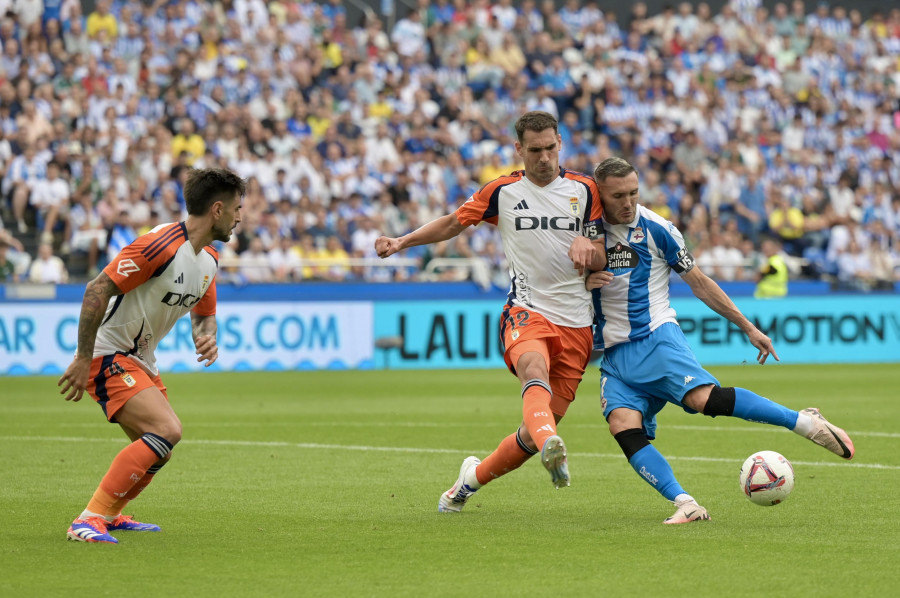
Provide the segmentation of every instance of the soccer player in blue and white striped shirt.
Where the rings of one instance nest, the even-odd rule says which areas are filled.
[[[814,407],[797,412],[742,388],[724,387],[696,361],[669,303],[669,281],[672,270],[683,278],[698,299],[741,329],[758,352],[757,362],[764,364],[769,355],[778,359],[770,339],[745,317],[721,288],[696,266],[679,230],[671,223],[639,204],[639,178],[634,166],[620,158],[608,158],[593,172],[603,204],[607,269],[615,275],[610,283],[605,273],[595,272],[588,277],[587,286],[592,289],[595,314],[594,350],[604,350],[601,366],[601,404],[610,429],[633,469],[678,509],[663,523],[676,524],[709,519],[707,511],[682,489],[666,459],[649,442],[655,438],[656,415],[669,401],[689,412],[715,417],[721,415],[788,428],[846,459],[852,458],[855,446],[845,432],[829,423]]]

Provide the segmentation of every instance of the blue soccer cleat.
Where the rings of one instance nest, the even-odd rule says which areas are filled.
[[[139,531],[157,532],[162,530],[158,525],[148,523],[142,523],[133,520],[132,516],[128,516],[119,514],[113,521],[108,523],[108,530]]]
[[[101,517],[96,517],[79,518],[74,520],[67,532],[67,539],[81,542],[102,543],[110,543],[114,544],[118,543],[117,539],[107,533],[107,521]]]

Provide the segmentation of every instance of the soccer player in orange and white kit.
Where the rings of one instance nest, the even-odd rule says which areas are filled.
[[[557,425],[568,409],[588,363],[592,348],[590,293],[585,290],[584,272],[603,270],[606,263],[604,248],[601,201],[592,176],[566,170],[559,165],[560,137],[556,118],[545,112],[532,111],[521,116],[515,124],[517,139],[515,148],[525,168],[486,184],[453,213],[447,214],[400,238],[378,237],[374,247],[382,259],[408,247],[443,241],[456,236],[469,226],[484,221],[498,226],[510,269],[511,287],[500,325],[506,364],[522,383],[523,423],[482,462],[472,455],[464,460],[455,486],[441,495],[438,507],[440,512],[459,512],[473,493],[485,484],[513,470],[540,451],[542,461],[557,489],[570,485],[566,445],[557,433]]]
[[[192,170],[183,189],[188,216],[184,222],[160,225],[124,248],[86,288],[79,321],[76,355],[58,382],[65,399],[79,401],[85,390],[98,402],[110,423],[118,423],[132,442],[117,455],[86,507],[68,529],[66,538],[79,541],[117,543],[110,530],[160,531],[157,525],[136,522],[121,510],[145,488],[170,457],[172,449],[181,440],[182,424],[169,404],[166,389],[159,376],[154,352],[159,342],[187,311],[191,311],[193,338],[198,358],[209,366],[219,357],[216,342],[216,275],[219,255],[209,243],[228,240],[239,218],[245,181],[230,171],[219,169]]]

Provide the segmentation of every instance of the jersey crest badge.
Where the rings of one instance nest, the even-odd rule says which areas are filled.
[[[202,297],[209,283],[209,276],[205,274],[202,284],[200,295]]]
[[[511,337],[513,341],[517,340],[517,339],[519,336],[519,331],[516,329],[514,329],[511,333]]]
[[[631,233],[630,242],[633,243],[640,243],[645,239],[645,235],[641,227],[635,227]]]
[[[135,379],[133,378],[131,374],[126,372],[127,373],[121,374],[121,377],[124,382],[129,388],[134,386],[136,383]]]
[[[580,215],[580,206],[577,197],[570,197],[570,210],[572,214],[576,217]]]

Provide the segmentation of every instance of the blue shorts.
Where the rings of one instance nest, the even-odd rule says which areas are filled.
[[[669,402],[680,406],[689,413],[697,413],[682,404],[683,397],[692,389],[709,384],[718,385],[718,381],[700,365],[689,346],[680,327],[674,323],[665,323],[645,337],[636,341],[619,344],[605,351],[601,363],[601,398],[604,417],[617,408],[627,408],[643,413],[643,429],[649,440],[655,438],[656,414]]]

